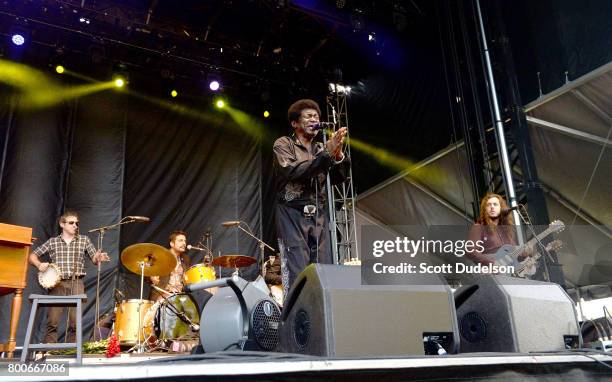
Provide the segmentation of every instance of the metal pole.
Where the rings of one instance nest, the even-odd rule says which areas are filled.
[[[478,16],[479,27],[480,29],[486,66],[486,70],[488,79],[490,95],[493,105],[495,124],[495,132],[497,136],[497,140],[499,147],[500,161],[508,198],[511,207],[518,206],[513,182],[504,131],[503,123],[497,98],[497,94],[485,32],[479,0],[475,0]],[[521,219],[517,210],[513,210],[512,212],[515,223],[517,227],[517,234],[518,244],[522,245],[524,242]]]
[[[335,207],[335,201],[333,189],[329,173],[326,174],[326,185],[327,197],[329,226],[332,254],[333,264],[340,264],[340,255],[338,251],[337,223]],[[327,104],[328,108],[328,120],[330,116],[329,111],[331,108],[331,117],[334,124],[338,123],[335,106],[329,100]],[[326,145],[327,141],[326,130],[322,130],[323,144]],[[336,91],[334,89],[334,99],[336,99],[337,95]]]

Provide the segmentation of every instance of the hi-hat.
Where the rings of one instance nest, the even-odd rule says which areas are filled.
[[[144,262],[144,276],[164,276],[168,275],[176,268],[177,260],[173,254],[167,249],[159,245],[150,243],[140,243],[129,246],[122,251],[121,256],[121,261],[124,266],[131,271],[137,274],[141,275],[141,269],[140,264]]]
[[[256,259],[252,257],[240,255],[225,255],[215,258],[212,262],[212,264],[218,266],[230,268],[237,268],[246,267],[256,263]]]

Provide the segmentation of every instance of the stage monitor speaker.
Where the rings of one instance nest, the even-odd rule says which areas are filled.
[[[529,352],[562,351],[566,349],[566,345],[577,342],[578,330],[578,322],[573,302],[563,289],[557,284],[500,276],[486,275],[475,277],[472,284],[460,288],[454,293],[461,338],[460,353],[469,352]]]
[[[414,355],[454,353],[457,348],[458,330],[452,292],[448,285],[436,276],[427,281],[432,285],[361,285],[361,267],[311,264],[300,274],[287,298],[281,318],[280,347],[281,352],[326,356]]]

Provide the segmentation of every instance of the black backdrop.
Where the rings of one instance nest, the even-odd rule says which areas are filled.
[[[175,229],[186,230],[190,244],[198,242],[206,230],[211,230],[214,254],[236,253],[257,256],[257,248],[253,241],[234,228],[224,228],[219,225],[224,220],[244,220],[260,236],[262,231],[262,161],[260,144],[244,134],[224,114],[212,112],[211,118],[190,118],[127,95],[114,92],[100,93],[45,110],[23,111],[15,107],[15,96],[2,92],[0,110],[0,222],[33,227],[36,240],[34,248],[59,232],[57,219],[66,208],[79,211],[82,234],[95,227],[113,224],[125,215],[143,215],[152,218],[150,223],[125,225],[121,229],[107,232],[104,239],[104,250],[109,252],[112,261],[103,265],[101,275],[101,314],[113,308],[113,291],[117,287],[129,298],[138,298],[140,278],[122,267],[119,260],[121,250],[134,243],[149,242],[167,246],[169,233]],[[88,299],[84,312],[84,335],[88,338],[94,325],[96,267],[86,259],[87,271],[85,282]],[[18,345],[22,343],[31,306],[26,296],[42,291],[38,284],[36,269],[30,265],[17,340]],[[11,295],[0,298],[0,341],[6,341],[8,334]],[[254,278],[259,270],[253,266],[245,270],[245,277]],[[199,253],[190,253],[195,264],[203,257]],[[88,234],[96,245],[96,234]],[[41,338],[42,330],[39,325],[37,336]]]

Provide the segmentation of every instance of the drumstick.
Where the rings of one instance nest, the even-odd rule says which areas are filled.
[[[158,291],[162,293],[164,293],[170,296],[172,295],[172,293],[164,289],[158,287],[154,285],[152,285],[153,288]]]

